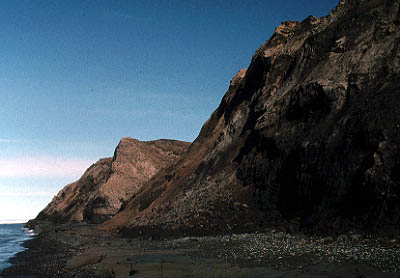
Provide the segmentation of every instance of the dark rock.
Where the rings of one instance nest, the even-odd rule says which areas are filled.
[[[399,0],[346,0],[341,2],[328,16],[322,18],[310,17],[301,22],[285,22],[275,30],[274,35],[256,51],[247,70],[241,70],[232,80],[229,88],[220,105],[203,127],[198,137],[181,159],[150,181],[146,186],[107,227],[123,223],[129,227],[160,225],[167,229],[176,230],[195,222],[203,233],[224,231],[224,222],[235,229],[251,230],[258,226],[297,218],[297,223],[290,222],[289,230],[306,229],[323,232],[335,230],[340,233],[350,229],[372,229],[385,232],[399,230],[400,216],[400,115],[398,111],[400,106],[400,63]],[[153,209],[167,202],[172,205],[166,213],[152,214]],[[241,202],[251,204],[250,210],[237,209]],[[203,214],[210,206],[214,207],[210,214]],[[313,219],[306,223],[301,219]]]

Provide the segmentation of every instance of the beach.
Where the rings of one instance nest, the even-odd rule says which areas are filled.
[[[13,223],[9,224],[0,224],[0,272],[11,264],[8,261],[10,257],[22,251],[26,249],[22,246],[24,242],[29,239],[34,235],[33,231],[26,228],[24,228],[24,224],[18,223]]]
[[[130,238],[111,232],[98,231],[95,225],[80,224],[58,225],[46,223],[37,226],[38,236],[24,244],[28,249],[11,259],[12,266],[4,270],[1,277],[37,277],[205,277],[366,277],[399,277],[400,255],[400,239],[372,237],[368,235],[354,234],[341,235],[337,237],[312,237],[299,234],[295,235],[272,229],[256,233],[160,239],[142,237]]]

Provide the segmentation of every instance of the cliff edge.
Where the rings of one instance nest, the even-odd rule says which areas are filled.
[[[172,165],[160,171],[130,200],[122,211],[101,226],[102,229],[123,229],[127,235],[156,228],[174,233],[209,233],[251,230],[272,223],[277,223],[296,229],[306,228],[318,231],[336,231],[356,228],[383,231],[398,230],[400,221],[400,81],[400,0],[342,0],[328,16],[320,18],[310,16],[301,22],[288,21],[277,27],[272,37],[256,51],[248,68],[240,71],[233,79],[219,106],[204,125],[199,135],[186,152]]]
[[[122,138],[116,149],[112,158],[105,158],[101,159],[87,169],[79,180],[64,187],[53,199],[39,214],[36,218],[27,224],[34,225],[36,221],[47,220],[58,223],[77,222],[101,223],[117,213],[125,203],[141,189],[143,185],[161,169],[169,165],[187,149],[189,143],[173,140],[160,140],[143,142],[129,137]]]

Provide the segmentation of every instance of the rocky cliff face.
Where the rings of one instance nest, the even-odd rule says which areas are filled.
[[[207,232],[244,230],[268,223],[287,223],[327,230],[340,230],[355,226],[361,228],[375,228],[381,230],[398,229],[400,221],[400,37],[400,0],[342,0],[328,16],[322,18],[310,17],[301,22],[288,21],[277,27],[272,37],[256,51],[248,68],[240,71],[233,79],[218,108],[204,125],[198,137],[183,156],[173,165],[159,172],[130,200],[125,209],[104,224],[102,228],[123,228],[129,233],[158,226],[170,231]]]
[[[113,157],[101,159],[86,170],[82,177],[77,181],[64,187],[58,194],[38,216],[34,221],[47,219],[56,222],[79,222],[84,221],[94,223],[100,223],[117,213],[126,202],[139,191],[144,184],[161,169],[172,163],[175,159],[187,149],[189,143],[172,140],[161,140],[142,142],[128,137],[122,139],[116,149]]]

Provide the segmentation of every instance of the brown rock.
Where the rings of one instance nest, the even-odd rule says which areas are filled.
[[[132,138],[127,137],[122,139],[116,149],[113,157],[101,159],[86,170],[82,177],[77,181],[64,187],[58,194],[38,216],[31,224],[35,223],[36,220],[49,220],[62,223],[69,222],[79,222],[83,221],[95,223],[102,222],[118,212],[124,204],[128,200],[142,188],[143,184],[149,180],[161,169],[169,165],[181,154],[187,149],[189,143],[172,140],[161,140],[142,142]]]
[[[236,229],[252,229],[262,222],[277,221],[281,218],[313,219],[312,226],[330,229],[335,218],[340,217],[360,227],[399,227],[400,205],[393,196],[400,196],[400,115],[399,111],[400,103],[400,63],[399,0],[346,0],[341,2],[328,16],[321,18],[310,17],[301,22],[286,22],[276,29],[274,35],[256,51],[247,70],[240,71],[233,79],[218,108],[204,125],[198,137],[176,163],[155,175],[127,205],[125,209],[103,225],[102,228],[126,227],[126,233],[133,233],[141,227],[161,227],[167,230],[185,232],[185,225],[198,227],[201,232],[223,232],[227,223]],[[235,202],[253,204],[251,211],[235,210]],[[169,209],[162,213],[153,213],[154,209],[169,203]],[[215,208],[210,216],[199,213],[212,206]],[[261,218],[254,206],[264,213]],[[187,233],[196,233],[193,228]]]

